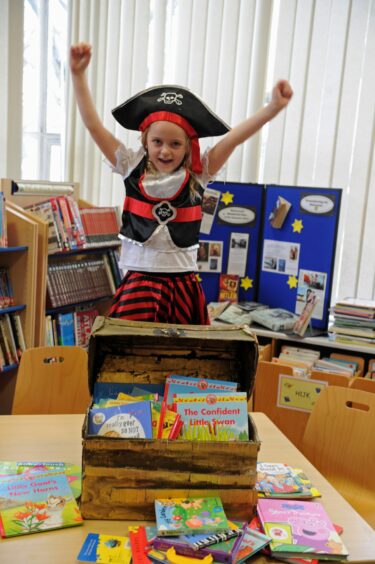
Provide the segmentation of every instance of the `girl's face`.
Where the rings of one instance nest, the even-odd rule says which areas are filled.
[[[164,173],[170,173],[178,169],[181,165],[185,157],[188,147],[188,139],[186,134],[182,128],[172,122],[162,121],[151,123],[148,130],[146,142],[146,148],[148,152],[149,159],[157,171]]]

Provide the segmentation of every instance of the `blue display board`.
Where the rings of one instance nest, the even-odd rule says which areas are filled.
[[[328,325],[329,310],[341,197],[341,189],[308,188],[267,185],[265,189],[264,217],[259,268],[259,283],[257,300],[272,307],[280,307],[300,314],[312,291],[318,298],[311,321],[313,328],[326,329]],[[275,218],[283,206],[286,218],[278,228],[274,227],[271,222],[272,217],[276,225]]]
[[[219,279],[221,273],[239,274],[240,279],[239,300],[256,300],[257,288],[260,245],[260,236],[263,218],[263,200],[265,192],[264,185],[227,182],[212,182],[206,191],[203,206],[204,217],[202,223],[200,238],[201,244],[198,254],[198,269],[207,302],[217,301],[219,293]]]

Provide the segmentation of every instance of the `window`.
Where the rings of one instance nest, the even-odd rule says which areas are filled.
[[[23,72],[23,110],[22,177],[26,179],[62,181],[64,173],[64,138],[66,111],[65,97],[66,87],[67,17],[67,0],[24,0],[24,49]]]

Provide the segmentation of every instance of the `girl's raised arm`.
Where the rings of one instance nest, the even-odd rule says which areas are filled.
[[[271,101],[264,107],[259,110],[252,116],[233,128],[208,152],[209,173],[211,176],[215,175],[225,163],[235,148],[253,135],[264,125],[278,114],[283,109],[287,106],[293,94],[292,88],[286,80],[279,80],[273,88]]]
[[[70,65],[75,96],[82,119],[86,127],[94,140],[107,159],[114,165],[116,164],[115,152],[121,142],[108,130],[104,126],[96,110],[87,82],[86,69],[91,59],[91,46],[86,43],[80,43],[70,47]]]

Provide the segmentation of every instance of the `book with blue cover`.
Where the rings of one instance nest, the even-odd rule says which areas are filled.
[[[91,562],[100,564],[104,564],[116,562],[124,564],[130,564],[132,557],[129,538],[125,536],[91,533],[90,533],[87,536],[77,557],[78,562]]]
[[[248,417],[247,396],[245,392],[234,392],[232,393],[180,394],[175,396],[173,401],[177,411],[181,416],[183,426],[180,432],[179,438],[189,440],[212,441],[246,441],[249,439],[248,424]]]
[[[178,536],[183,534],[200,533],[211,533],[227,531],[230,527],[220,497],[185,498],[177,498],[155,499],[155,511],[157,532],[158,536]]]
[[[57,329],[59,345],[66,346],[71,346],[75,345],[74,320],[74,316],[73,312],[68,312],[66,313],[59,313],[57,316]]]
[[[91,408],[89,412],[89,416],[88,435],[97,435],[116,438],[128,438],[151,439],[153,435],[152,430],[151,401],[141,401],[105,408]]]

